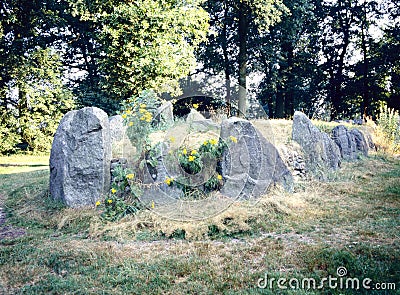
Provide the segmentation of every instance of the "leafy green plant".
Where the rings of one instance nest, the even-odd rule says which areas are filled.
[[[210,178],[204,185],[205,190],[209,192],[212,191],[219,189],[222,185],[223,181],[223,179],[222,175],[218,174],[216,176],[214,175],[211,177]]]
[[[134,214],[138,212],[141,208],[142,207],[140,203],[138,201],[131,204],[128,204],[123,198],[119,198],[114,196],[110,196],[105,199],[103,204],[104,208],[104,210],[101,216],[104,220],[109,221],[116,221],[130,214]]]
[[[199,173],[203,167],[202,158],[201,154],[195,149],[189,151],[185,148],[183,148],[178,154],[178,156],[179,162],[181,166],[185,171],[186,172],[193,175]]]
[[[124,120],[125,125],[127,125],[127,135],[133,146],[135,146],[137,153],[139,159],[146,151],[150,150],[150,144],[149,135],[152,131],[152,121],[158,106],[160,103],[155,93],[150,90],[145,90],[137,97],[132,98],[122,103],[122,110],[121,115]]]
[[[202,145],[197,149],[191,149],[184,147],[178,150],[178,159],[180,165],[187,174],[195,175],[201,171],[205,163],[217,163],[215,172],[203,185],[195,187],[190,184],[190,180],[186,177],[182,177],[176,180],[174,178],[168,177],[165,179],[165,183],[169,186],[175,185],[182,190],[186,198],[193,199],[200,199],[204,198],[205,194],[219,189],[223,184],[223,178],[221,174],[219,162],[221,161],[223,153],[227,146],[227,143],[222,140],[210,139],[204,141]],[[237,140],[235,137],[231,136],[230,140],[236,144]]]
[[[386,104],[381,103],[379,115],[377,121],[377,132],[379,136],[383,137],[384,144],[388,145],[390,151],[396,153],[400,151],[400,128],[399,124],[400,120],[399,113],[393,109],[388,108]]]
[[[125,168],[121,165],[114,168],[112,175],[112,182],[110,194],[101,203],[101,201],[96,202],[96,207],[104,209],[101,215],[104,220],[109,221],[116,221],[130,214],[134,214],[140,210],[143,207],[140,203],[139,198],[141,191],[134,181],[135,175],[129,169]]]

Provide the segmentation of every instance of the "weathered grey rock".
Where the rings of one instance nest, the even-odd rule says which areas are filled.
[[[123,140],[127,128],[124,124],[123,119],[121,115],[116,115],[109,118],[110,132],[110,136],[111,142],[112,144],[119,141]]]
[[[205,120],[193,121],[190,126],[194,131],[201,132],[206,132],[211,131],[218,132],[219,134],[220,125],[219,125],[215,123],[210,119],[203,119]]]
[[[338,146],[340,150],[341,157],[345,160],[354,160],[358,158],[356,142],[353,134],[350,132],[348,130],[344,125],[339,125],[332,129],[332,138],[334,141]]]
[[[356,149],[358,154],[361,154],[366,157],[368,156],[368,144],[363,134],[360,130],[356,129],[352,129],[350,132],[354,137],[354,138],[356,145]]]
[[[157,108],[154,118],[158,123],[162,122],[168,124],[170,124],[174,122],[173,107],[172,103],[171,102],[167,102]]]
[[[371,135],[371,134],[365,131],[364,132],[363,134],[366,136],[364,138],[366,139],[367,145],[369,149],[376,150],[376,147]]]
[[[195,121],[202,121],[207,119],[200,113],[196,110],[195,109],[191,109],[190,113],[187,115],[186,122],[190,124]]]
[[[166,143],[162,143],[157,150],[156,158],[157,164],[153,167],[149,165],[145,165],[138,173],[143,185],[143,194],[141,197],[141,201],[146,204],[148,204],[153,201],[158,205],[171,203],[171,199],[178,199],[184,196],[181,189],[176,186],[168,186],[165,182],[166,178],[176,178],[176,171],[167,164],[171,161],[168,154],[169,148]]]
[[[111,150],[109,123],[108,117],[106,113],[100,109],[93,107],[87,107],[80,110],[68,112],[62,119],[54,137],[50,158],[50,192],[52,197],[57,200],[60,200],[70,207],[79,207],[88,205],[92,205],[104,195],[108,193],[110,184],[110,172]]]
[[[303,112],[296,111],[293,118],[292,139],[298,143],[302,148],[304,152],[306,166],[306,170],[315,178],[325,180],[327,172],[336,170],[340,167],[341,159],[339,147],[335,143],[325,132],[321,132],[318,128],[314,126],[307,116]]]
[[[225,182],[221,192],[225,195],[232,198],[242,198],[246,199],[258,197],[265,193],[271,184],[280,183],[288,190],[292,190],[293,180],[292,175],[282,160],[276,148],[262,136],[260,132],[247,120],[232,117],[222,122],[221,127],[221,140],[225,140],[228,144],[228,148],[224,153],[221,165],[222,172]],[[237,144],[231,140],[231,135],[237,139]]]
[[[282,159],[286,165],[292,172],[292,176],[297,176],[301,178],[306,178],[307,174],[305,163],[303,157],[303,155],[296,150],[294,148],[294,142],[289,146],[281,145],[277,147]]]

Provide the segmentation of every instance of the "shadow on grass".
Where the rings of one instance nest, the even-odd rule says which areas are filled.
[[[45,164],[0,164],[0,167],[46,167],[49,165]]]

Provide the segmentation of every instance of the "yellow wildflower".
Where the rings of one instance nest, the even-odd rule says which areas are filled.
[[[211,145],[216,145],[217,144],[217,140],[215,139],[210,139],[209,141]]]
[[[237,138],[233,136],[230,136],[230,140],[235,143],[237,143]]]
[[[140,119],[141,121],[145,120],[145,117],[143,115]]]
[[[195,159],[195,157],[191,155],[190,155],[188,159],[190,162],[194,161]]]
[[[100,206],[101,204],[100,200],[99,202],[98,200],[95,204],[96,206]]]
[[[187,155],[187,150],[185,147],[182,152],[183,155]]]
[[[126,177],[128,179],[133,179],[134,178],[134,174],[132,172],[131,174],[127,174]]]
[[[154,209],[155,205],[154,201],[152,201],[151,204],[151,208]]]
[[[127,114],[123,113],[125,114],[122,114],[122,118],[125,119],[127,118]]]
[[[113,201],[112,199],[108,199],[107,201],[110,205]]]
[[[191,153],[191,155],[196,155],[197,153],[197,151],[196,150],[192,150]]]
[[[133,122],[129,122],[129,126],[133,126]]]
[[[140,108],[146,108],[146,104],[140,104]]]
[[[171,143],[174,143],[176,139],[174,138],[176,137],[170,137],[169,140]]]
[[[173,178],[171,178],[167,177],[164,182],[165,182],[169,187],[173,181]]]
[[[129,108],[127,111],[126,109],[126,114],[129,115],[131,114],[131,110]]]
[[[222,175],[218,174],[217,177],[218,180],[222,180],[223,179]]]
[[[193,104],[193,108],[196,109],[199,107],[199,104]]]
[[[114,194],[118,191],[114,188],[112,188],[111,191],[112,194]]]
[[[144,109],[139,109],[140,114],[141,113],[145,113],[147,111]]]
[[[203,142],[203,145],[207,145],[208,144],[208,140],[207,140]]]

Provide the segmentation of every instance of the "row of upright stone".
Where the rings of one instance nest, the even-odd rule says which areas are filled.
[[[368,156],[368,152],[369,146],[362,132],[357,129],[348,130],[344,125],[339,125],[333,128],[331,136],[326,133],[319,130],[304,113],[297,111],[294,115],[293,120],[292,139],[298,143],[302,148],[304,153],[306,169],[309,174],[313,177],[321,180],[325,180],[329,172],[339,169],[341,164],[341,160],[355,160],[360,158],[360,156]]]
[[[50,192],[53,198],[60,200],[70,207],[76,207],[92,205],[103,196],[109,194],[110,184],[110,169],[116,165],[112,160],[112,142],[120,139],[123,134],[124,126],[121,118],[109,118],[105,112],[95,107],[89,107],[67,113],[61,121],[54,138],[50,159]],[[264,137],[248,120],[232,117],[223,121],[219,127],[221,140],[229,141],[233,136],[238,142],[230,147],[224,155],[221,163],[222,173],[225,182],[221,190],[222,194],[232,198],[247,199],[260,196],[273,184],[280,183],[286,190],[291,191],[293,187],[293,176],[275,146]],[[368,155],[368,145],[362,133],[356,129],[348,130],[343,126],[338,126],[333,129],[332,137],[316,128],[306,115],[300,112],[295,112],[293,122],[292,139],[301,146],[303,153],[293,158],[292,162],[299,164],[297,168],[305,171],[314,178],[325,180],[329,171],[335,171],[340,167],[342,159],[351,160]],[[192,118],[191,124],[204,128],[212,124],[208,120]],[[161,168],[156,174],[165,179],[166,173]],[[155,179],[151,176],[141,179],[145,184],[147,179],[151,182]],[[163,155],[160,159],[161,167],[164,159]]]

